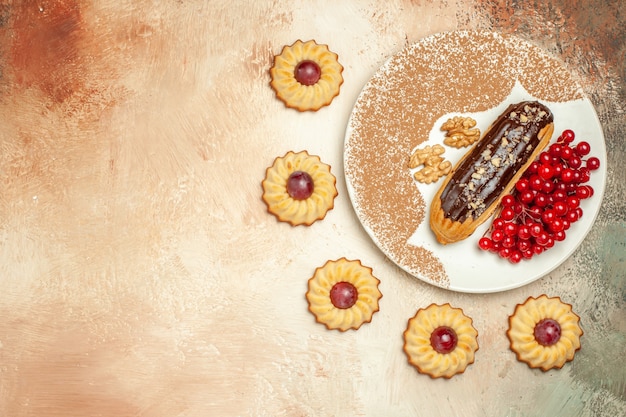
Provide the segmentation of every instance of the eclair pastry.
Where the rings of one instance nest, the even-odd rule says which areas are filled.
[[[465,154],[448,175],[433,199],[430,212],[430,226],[440,244],[453,243],[464,239],[471,235],[477,227],[490,217],[499,204],[502,197],[510,191],[526,169],[550,141],[554,129],[553,114],[545,105],[535,101],[524,101],[509,106],[486,131],[481,139]]]

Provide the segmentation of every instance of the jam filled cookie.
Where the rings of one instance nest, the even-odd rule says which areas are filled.
[[[509,328],[506,333],[510,341],[510,347],[520,361],[527,363],[532,368],[539,368],[545,371],[555,368],[560,368],[568,361],[573,360],[576,351],[580,349],[580,338],[583,332],[579,325],[579,316],[572,312],[572,306],[561,301],[560,297],[548,298],[545,294],[537,298],[530,297],[522,304],[517,305],[513,314],[509,318]]]
[[[478,349],[477,332],[472,323],[472,319],[466,316],[461,309],[451,307],[449,303],[442,305],[432,304],[424,309],[419,309],[414,317],[409,320],[407,328],[404,333],[404,344],[403,349],[407,356],[409,363],[415,367],[419,373],[426,374],[434,378],[442,377],[449,378],[459,373],[463,373],[468,365],[474,362],[475,353]]]
[[[271,80],[270,84],[275,91],[278,98],[284,102],[286,106],[301,111],[316,111],[322,107],[330,104],[333,99],[338,95],[343,79],[342,75],[343,67],[338,61],[338,55],[330,51],[327,45],[321,45],[312,40],[305,42],[299,40],[290,46],[284,46],[280,55],[275,56],[273,65],[270,70]]]
[[[344,258],[334,261],[327,261],[325,265],[316,269],[314,276],[308,280],[308,289],[306,296],[309,306],[309,310],[315,317],[317,322],[324,324],[329,330],[336,329],[342,331],[350,329],[357,330],[363,323],[371,322],[373,314],[379,311],[379,301],[382,295],[378,288],[379,280],[372,275],[372,269],[362,265],[359,260],[350,261]]]
[[[338,193],[336,187],[336,179],[330,170],[330,166],[321,162],[319,156],[309,155],[305,150],[298,153],[290,151],[285,156],[276,158],[272,166],[266,169],[266,177],[262,182],[263,194],[262,198],[267,205],[268,211],[276,216],[278,220],[290,223],[294,226],[301,225],[310,225],[315,221],[323,219],[328,211],[334,207],[334,199]]]

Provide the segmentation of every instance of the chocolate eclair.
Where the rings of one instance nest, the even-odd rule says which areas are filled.
[[[509,193],[523,173],[550,141],[554,129],[553,114],[546,106],[536,101],[524,101],[509,106],[486,131],[481,139],[465,154],[448,175],[432,201],[430,215],[430,226],[438,241],[443,244],[453,243],[464,239],[471,235],[479,225],[486,221],[494,212],[503,196]]]

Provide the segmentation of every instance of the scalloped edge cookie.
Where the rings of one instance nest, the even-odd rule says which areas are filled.
[[[284,102],[285,106],[302,112],[307,111],[316,111],[325,106],[329,105],[340,92],[340,88],[343,83],[343,66],[339,63],[337,54],[330,51],[326,44],[317,44],[313,39],[305,42],[298,40],[290,46],[284,46],[280,54],[275,56],[273,65],[270,69],[271,80],[270,85],[274,89],[277,98]],[[298,64],[303,61],[313,61],[319,66],[321,74],[319,79],[314,85],[303,85],[295,79],[295,70]]]
[[[518,360],[525,363],[531,368],[538,368],[544,371],[562,368],[566,362],[573,360],[576,352],[581,349],[580,338],[584,333],[580,325],[580,317],[572,311],[572,305],[562,301],[560,297],[549,297],[544,294],[536,298],[531,296],[523,303],[517,305],[513,313],[509,318],[509,328],[506,333],[510,343],[510,349],[515,353]],[[535,326],[542,320],[549,318],[557,321],[561,329],[561,335],[557,342],[548,346],[543,346],[536,341],[534,334]]]
[[[263,193],[262,198],[266,204],[268,212],[276,216],[278,220],[289,223],[293,226],[303,225],[309,226],[316,221],[324,219],[328,211],[334,208],[334,200],[338,193],[336,186],[336,177],[332,174],[330,165],[323,163],[318,155],[310,155],[307,151],[295,152],[289,151],[282,157],[275,158],[273,165],[267,168],[265,178],[262,182]],[[291,197],[287,190],[287,182],[291,174],[298,171],[307,172],[313,181],[313,193],[306,199],[298,200]]]
[[[403,335],[404,339],[403,349],[410,364],[416,368],[419,373],[428,375],[432,378],[451,378],[455,375],[463,373],[469,365],[473,364],[475,360],[475,353],[479,348],[477,337],[479,332],[474,328],[472,319],[464,313],[463,309],[453,307],[448,303],[440,305],[433,303],[427,307],[418,309],[414,317],[408,320],[407,327]],[[431,333],[439,327],[451,327],[457,335],[457,342],[455,348],[450,353],[441,353],[435,350],[431,344]]]
[[[323,324],[330,330],[335,330],[345,331],[350,329],[358,330],[362,324],[371,322],[373,316],[379,309],[379,300],[383,297],[378,287],[380,280],[374,276],[372,268],[363,265],[360,260],[348,260],[344,257],[337,260],[329,260],[321,267],[316,268],[314,275],[308,281],[308,289],[306,296],[309,311],[315,316],[316,322]],[[331,292],[336,283],[346,282],[353,285],[357,293],[357,298],[352,306],[345,308],[336,307],[331,299]]]

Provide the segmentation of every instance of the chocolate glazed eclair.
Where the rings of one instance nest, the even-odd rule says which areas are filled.
[[[488,129],[480,140],[465,154],[448,175],[432,201],[430,215],[430,226],[438,241],[444,245],[462,240],[471,235],[479,225],[487,220],[498,206],[502,197],[509,193],[523,173],[550,141],[554,130],[553,113],[544,105],[535,101],[525,101],[509,106]]]

